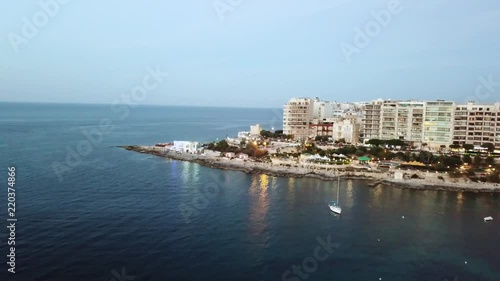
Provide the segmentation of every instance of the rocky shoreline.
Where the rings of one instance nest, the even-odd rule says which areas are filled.
[[[341,169],[326,171],[313,170],[302,167],[286,167],[265,163],[249,161],[245,161],[238,159],[231,160],[226,158],[211,156],[180,153],[171,151],[166,153],[159,147],[149,146],[127,145],[129,146],[118,146],[127,150],[145,154],[149,154],[176,160],[192,162],[206,167],[227,170],[240,171],[249,174],[264,174],[276,177],[299,178],[314,178],[328,181],[335,180],[339,174],[343,179],[357,179],[371,181],[368,186],[376,186],[380,184],[392,187],[399,188],[419,190],[433,190],[446,191],[469,192],[500,192],[500,186],[488,183],[454,182],[437,181],[434,179],[415,179],[397,180],[393,178],[388,178],[387,173],[360,171],[346,171]]]

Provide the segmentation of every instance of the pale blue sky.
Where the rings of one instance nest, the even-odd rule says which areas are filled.
[[[148,66],[158,66],[171,74],[157,89],[148,94],[145,104],[272,107],[279,107],[293,96],[307,96],[340,101],[359,101],[380,98],[403,99],[450,99],[462,102],[474,93],[479,77],[492,75],[494,81],[500,81],[500,2],[496,0],[468,1],[464,0],[400,1],[403,12],[392,16],[390,23],[348,62],[340,49],[341,42],[353,44],[355,26],[363,29],[373,18],[370,12],[385,9],[390,1],[374,0],[243,0],[221,20],[213,7],[214,0],[151,1],[97,0],[69,1],[25,44],[19,45],[19,53],[15,53],[7,35],[11,32],[22,35],[23,17],[30,19],[42,9],[37,1],[10,1],[0,2],[0,101],[111,103],[141,83]],[[487,98],[487,102],[498,100],[499,87]]]

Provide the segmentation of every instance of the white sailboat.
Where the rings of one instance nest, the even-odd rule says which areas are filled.
[[[337,201],[332,201],[329,203],[329,207],[331,211],[340,215],[342,210],[341,209],[339,202],[339,198],[340,182],[340,176],[338,177],[337,194]]]

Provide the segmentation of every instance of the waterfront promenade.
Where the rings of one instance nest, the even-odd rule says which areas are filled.
[[[304,177],[316,178],[324,180],[334,180],[339,176],[343,179],[364,179],[370,181],[374,185],[379,184],[383,184],[398,188],[403,188],[429,190],[442,190],[459,191],[482,192],[500,192],[500,188],[497,184],[467,181],[462,178],[450,178],[446,173],[438,173],[415,171],[382,171],[375,168],[367,169],[365,167],[353,165],[327,165],[303,164],[292,161],[285,162],[281,161],[272,163],[238,159],[231,159],[224,157],[217,156],[218,153],[193,154],[170,151],[164,151],[164,148],[152,146],[123,146],[125,149],[141,153],[146,153],[177,160],[193,162],[207,167],[221,169],[241,171],[246,173],[265,174],[272,176],[283,177],[293,177],[297,178]],[[409,175],[417,175],[419,178],[396,179],[393,172],[398,172],[405,173]]]

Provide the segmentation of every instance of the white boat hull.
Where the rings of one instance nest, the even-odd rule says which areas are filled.
[[[341,214],[341,208],[338,206],[333,206],[331,205],[329,206],[331,211],[338,214]]]
[[[494,220],[493,219],[490,215],[489,217],[485,217],[484,220],[485,222],[490,221]]]

